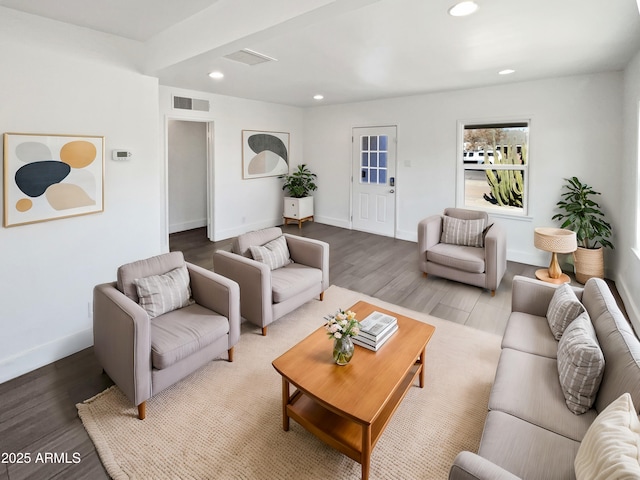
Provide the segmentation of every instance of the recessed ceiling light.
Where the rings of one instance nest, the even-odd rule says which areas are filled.
[[[458,3],[449,9],[448,12],[451,16],[456,16],[456,17],[469,15],[475,12],[479,8],[477,3],[473,1],[463,1]]]
[[[499,75],[507,75],[515,73],[515,70],[511,69],[505,69],[498,72]]]
[[[221,72],[219,71],[216,71],[209,73],[209,75],[212,79],[222,79],[224,76],[225,75]]]
[[[320,94],[315,94],[313,98],[316,100],[321,100],[325,97],[324,96]]]

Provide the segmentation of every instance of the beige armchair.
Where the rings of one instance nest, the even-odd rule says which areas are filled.
[[[273,227],[240,235],[234,241],[231,252],[218,250],[214,255],[214,271],[237,282],[240,286],[241,317],[262,328],[262,334],[266,335],[269,324],[315,297],[323,298],[323,292],[329,287],[329,245],[321,241],[282,233],[280,227]],[[281,237],[285,239],[281,243],[286,245],[284,255],[290,255],[291,264],[286,259],[283,266],[272,269],[270,265],[254,259],[250,247],[261,247],[266,250],[272,242],[279,243]]]
[[[498,223],[490,224],[488,215],[484,212],[455,208],[449,208],[444,210],[444,215],[434,215],[420,221],[418,225],[418,241],[420,268],[424,275],[431,274],[444,278],[488,289],[494,295],[506,270],[506,233]],[[447,238],[443,238],[443,227],[445,220],[450,227]],[[471,224],[471,229],[465,232],[463,228],[468,228]],[[480,227],[480,232],[472,227]],[[481,246],[469,246],[475,244]]]
[[[119,388],[138,408],[138,417],[143,420],[146,415],[146,400],[185,377],[213,359],[228,355],[228,360],[233,361],[233,348],[240,336],[240,312],[239,287],[235,282],[203,268],[185,262],[182,252],[172,252],[121,266],[117,271],[117,282],[101,284],[94,288],[93,319],[94,351],[100,365]],[[140,298],[137,292],[143,292]]]

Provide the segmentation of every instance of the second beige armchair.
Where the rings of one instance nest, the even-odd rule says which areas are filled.
[[[218,250],[214,255],[214,271],[240,284],[241,317],[263,329],[261,334],[266,335],[269,324],[315,297],[323,298],[323,294],[329,285],[329,245],[325,242],[293,235],[283,234],[279,226],[242,234],[233,241],[232,252]]]

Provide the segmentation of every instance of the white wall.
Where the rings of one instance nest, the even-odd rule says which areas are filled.
[[[550,255],[533,247],[533,227],[555,225],[551,218],[560,195],[563,178],[575,175],[603,193],[601,203],[615,229],[624,221],[620,214],[619,172],[622,152],[622,74],[618,72],[562,78],[351,104],[310,108],[305,110],[305,160],[318,175],[318,190],[315,196],[315,216],[317,221],[345,227],[349,226],[351,143],[352,126],[398,125],[398,147],[397,198],[398,204],[397,237],[416,241],[418,220],[456,204],[456,138],[458,121],[488,121],[509,118],[530,118],[530,189],[528,218],[495,217],[508,230],[508,259],[535,265],[548,265]],[[612,252],[607,252],[607,265],[612,263]]]
[[[0,132],[80,134],[104,136],[106,150],[104,212],[95,214],[8,228],[0,228],[0,383],[92,345],[92,320],[89,312],[94,284],[115,280],[117,266],[126,262],[160,253],[160,169],[162,161],[158,154],[158,80],[135,73],[136,43],[24,14],[0,7],[0,42],[2,46],[4,75],[0,75]],[[113,148],[124,148],[133,152],[133,158],[126,162],[115,162],[109,159]]]
[[[252,179],[242,179],[242,129],[290,132],[290,169],[305,161],[303,154],[303,111],[299,108],[169,87],[160,86],[161,136],[169,119],[195,119],[214,122],[213,218],[213,232],[214,240],[226,239],[251,230],[282,224],[283,203],[282,180],[275,177]],[[210,112],[174,110],[172,106],[172,95],[209,100]],[[165,139],[161,144],[166,148]],[[169,242],[165,235],[164,241]]]
[[[172,233],[205,226],[207,222],[207,122],[201,122],[170,120],[168,124],[168,200],[169,232]]]
[[[639,146],[640,82],[640,51],[627,66],[624,76],[624,135],[623,139],[624,151],[622,162],[620,188],[623,201],[620,204],[620,213],[624,221],[619,224],[616,247],[618,254],[616,265],[616,285],[622,297],[636,332],[640,332],[640,301],[639,297],[640,287],[640,239],[637,235],[640,219],[640,213],[638,207],[640,203],[639,162]]]

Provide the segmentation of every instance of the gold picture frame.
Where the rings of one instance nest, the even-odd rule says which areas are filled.
[[[104,136],[48,134],[4,133],[4,228],[95,213],[104,212]]]

